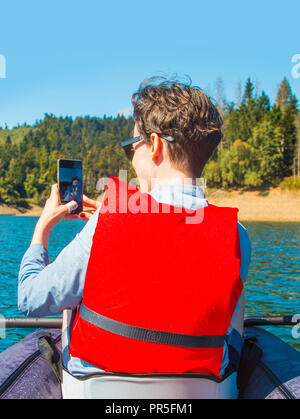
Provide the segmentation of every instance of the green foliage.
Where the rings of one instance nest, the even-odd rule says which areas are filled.
[[[297,137],[297,128],[299,137],[300,124],[296,125],[296,121],[299,117],[296,98],[292,93],[288,82],[285,78],[279,88],[276,105],[271,106],[268,96],[263,92],[259,95],[255,95],[253,83],[248,78],[241,101],[237,106],[233,103],[227,104],[223,129],[224,137],[215,162],[210,161],[205,168],[204,174],[210,186],[237,187],[253,187],[278,185],[281,180],[295,172],[295,163],[297,151],[297,143],[299,148],[299,141]]]
[[[237,139],[233,144],[231,148],[221,153],[220,159],[220,163],[222,186],[226,187],[235,186],[260,186],[263,182],[256,176],[259,156],[257,150],[249,144],[239,139]]]
[[[280,188],[284,190],[287,189],[287,190],[298,191],[300,190],[300,178],[290,177],[286,178],[280,183]]]
[[[88,116],[84,118],[77,118],[73,121],[71,117],[61,118],[46,114],[44,118],[32,127],[25,126],[12,129],[0,130],[0,202],[16,205],[24,203],[26,198],[37,204],[43,204],[47,198],[50,190],[50,185],[57,182],[57,158],[74,158],[83,160],[84,193],[94,198],[100,193],[96,189],[97,182],[100,177],[118,176],[119,169],[127,169],[129,179],[136,176],[121,147],[120,142],[131,137],[134,124],[132,118],[126,118],[122,116],[115,118],[93,118]]]

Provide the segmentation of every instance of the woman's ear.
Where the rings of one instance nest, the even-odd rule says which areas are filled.
[[[152,155],[152,159],[155,163],[159,159],[162,153],[163,148],[163,144],[161,139],[156,133],[152,133],[150,136],[151,148]]]

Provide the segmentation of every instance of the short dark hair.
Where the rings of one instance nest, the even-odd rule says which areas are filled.
[[[79,177],[75,176],[73,176],[72,179],[71,183],[73,184],[73,183],[76,179],[79,183],[80,181]]]
[[[173,137],[175,141],[168,144],[171,162],[180,170],[190,170],[194,176],[199,177],[206,163],[221,140],[222,136],[221,131],[223,121],[216,107],[208,96],[199,87],[191,86],[191,82],[185,83],[157,76],[143,81],[136,92],[132,95],[133,113],[134,119],[137,124],[140,133],[146,143],[150,142],[150,133],[164,134]]]

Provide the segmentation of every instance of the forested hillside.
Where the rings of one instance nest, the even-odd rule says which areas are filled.
[[[134,124],[132,119],[119,116],[115,119],[109,118],[81,117],[74,120],[70,117],[58,118],[52,115],[45,115],[44,119],[31,127],[21,127],[10,130],[0,130],[0,198],[2,202],[23,204],[25,198],[32,198],[35,203],[42,203],[48,195],[51,184],[57,182],[57,158],[74,158],[83,160],[84,176],[84,193],[95,197],[97,180],[101,177],[113,175],[117,176],[120,168],[129,170],[129,176],[134,176],[134,172],[127,160],[123,151],[120,147],[120,142],[124,139],[131,138]],[[23,132],[21,138],[18,134],[19,130]]]
[[[57,117],[45,114],[44,119],[31,126],[26,125],[10,129],[0,128],[0,203],[23,205],[28,198],[39,204],[43,203],[49,192],[50,184],[57,182],[56,161],[60,157],[82,159],[84,170],[84,192],[91,196],[97,195],[96,186],[98,178],[113,175],[117,176],[120,169],[127,169],[129,178],[136,176],[119,144],[122,140],[132,137],[134,119],[121,116],[114,118],[79,117],[75,119],[68,117]],[[276,186],[286,178],[292,179],[284,181],[297,185],[300,181],[294,178],[300,173],[300,118],[297,105],[297,99],[293,94],[287,80],[283,80],[278,91],[276,102],[272,105],[266,93],[257,94],[252,82],[249,78],[237,103],[228,103],[218,97],[218,105],[224,117],[224,135],[221,143],[211,160],[207,165],[203,174],[210,186],[221,187],[249,187]]]

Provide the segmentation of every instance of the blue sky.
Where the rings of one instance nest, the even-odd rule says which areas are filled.
[[[236,86],[240,80],[243,86],[248,76],[257,81],[259,88],[267,93],[273,102],[279,84],[283,77],[287,77],[295,94],[300,100],[300,79],[292,78],[292,57],[300,52],[300,4],[299,0],[273,1],[267,0],[253,1],[217,0],[213,2],[198,0],[107,1],[97,0],[53,0],[47,3],[36,0],[10,0],[0,4],[0,52],[6,59],[6,78],[0,78],[0,127],[7,123],[9,127],[26,122],[32,124],[46,113],[65,116],[90,115],[96,116],[113,115],[130,107],[131,94],[143,79],[158,72],[191,76],[193,83],[215,95],[214,85],[217,78],[222,77],[225,87],[226,98],[233,101],[236,96]]]

